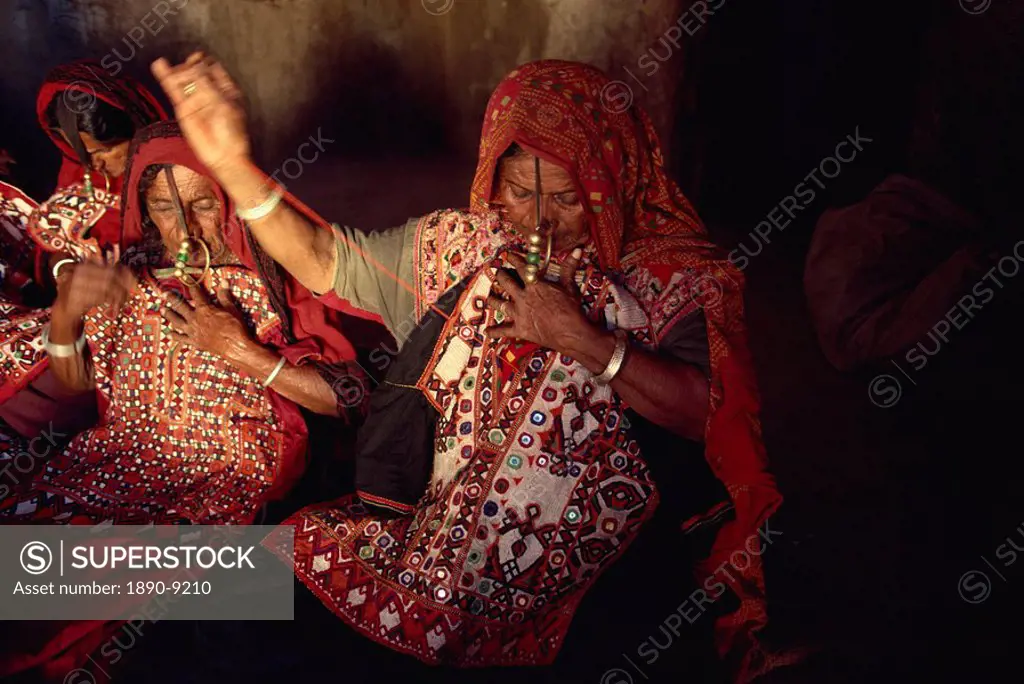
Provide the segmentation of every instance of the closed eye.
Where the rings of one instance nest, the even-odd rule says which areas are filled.
[[[532,191],[526,189],[509,183],[508,186],[511,194],[515,199],[522,200],[528,199],[533,195]]]
[[[554,196],[556,201],[560,204],[567,207],[573,207],[578,206],[580,202],[578,194],[574,192],[569,192],[567,193],[561,193]]]

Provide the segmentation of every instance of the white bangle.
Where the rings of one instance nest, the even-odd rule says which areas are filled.
[[[264,218],[277,208],[284,196],[285,190],[280,186],[276,186],[267,199],[257,206],[251,209],[245,210],[236,207],[236,214],[242,219],[248,221],[254,221]]]
[[[266,380],[262,383],[264,388],[269,387],[270,385],[276,378],[287,362],[286,358],[282,356],[278,363],[274,369],[269,375]]]
[[[616,339],[616,344],[612,356],[603,372],[595,378],[595,382],[601,385],[606,385],[610,383],[622,368],[627,354],[628,346],[628,337],[626,331],[617,328],[614,332]]]
[[[48,355],[55,358],[71,358],[80,355],[84,349],[86,342],[84,331],[80,337],[72,344],[60,344],[52,343],[49,338],[49,326],[46,326],[43,331],[42,336],[44,348]]]
[[[62,259],[55,264],[52,269],[52,274],[55,282],[58,278],[59,272],[62,266],[66,264],[76,264],[77,260],[70,258]]]

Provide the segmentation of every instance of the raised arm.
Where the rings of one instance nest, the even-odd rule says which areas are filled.
[[[152,72],[171,101],[183,135],[195,153],[240,210],[251,210],[266,204],[276,186],[253,162],[241,91],[219,63],[195,52],[184,63],[174,66],[161,57],[152,64]],[[283,201],[266,216],[249,222],[254,237],[268,254],[303,285],[314,293],[324,293],[332,287],[337,252],[331,231],[314,224]]]
[[[48,339],[48,348],[51,370],[60,383],[70,390],[83,393],[92,390],[95,386],[93,367],[83,335],[85,313],[96,306],[109,305],[115,312],[127,298],[135,283],[134,278],[128,270],[120,266],[107,266],[86,262],[63,270],[57,283],[58,294],[53,306]]]
[[[252,234],[269,256],[314,294],[323,294],[331,290],[354,306],[380,315],[391,330],[407,323],[413,312],[411,224],[371,234],[341,226],[332,228],[314,221],[284,201],[275,204],[274,197],[280,188],[252,162],[241,92],[220,64],[196,52],[181,65],[173,66],[162,58],[153,63],[152,70],[173,104],[180,127],[190,146],[242,213],[273,207],[259,218],[247,218]]]

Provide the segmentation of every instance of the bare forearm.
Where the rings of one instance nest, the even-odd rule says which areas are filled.
[[[709,402],[708,380],[698,367],[670,358],[666,358],[636,347],[631,347],[624,364],[610,386],[628,405],[650,421],[689,439],[703,441]],[[580,362],[594,374],[603,373],[613,354],[617,338],[611,333],[594,327],[589,335],[576,337],[566,349],[561,351]]]
[[[265,217],[248,222],[253,235],[268,255],[313,293],[324,293],[332,287],[336,254],[333,236],[330,231],[315,225],[282,201],[277,207]],[[270,179],[251,162],[245,160],[217,172],[217,178],[236,206],[243,210],[250,210],[260,205],[269,198],[274,186]]]
[[[81,353],[67,358],[49,356],[49,367],[59,382],[69,390],[85,393],[95,388],[95,383],[92,365],[88,357],[88,349],[86,346]],[[70,316],[59,306],[55,306],[52,311],[49,337],[52,344],[73,345],[82,334],[83,323],[80,317]]]
[[[334,416],[338,415],[337,400],[333,390],[312,366],[293,366],[286,363],[269,386],[283,396],[315,413]],[[282,358],[277,353],[250,340],[239,345],[238,349],[227,354],[225,358],[240,370],[261,380],[265,380],[274,370]]]

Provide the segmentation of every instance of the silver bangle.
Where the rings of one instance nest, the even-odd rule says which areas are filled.
[[[44,328],[42,335],[45,350],[49,356],[56,358],[72,358],[80,355],[84,349],[86,342],[86,337],[84,331],[80,337],[72,344],[60,344],[52,343],[49,338],[49,325]]]
[[[59,272],[62,266],[69,264],[76,264],[78,260],[71,258],[60,259],[52,268],[52,274],[55,282],[58,278]]]
[[[284,196],[285,192],[281,186],[276,186],[267,199],[257,206],[251,209],[245,210],[236,207],[236,214],[242,219],[248,221],[254,221],[264,218],[277,208]]]
[[[265,389],[274,381],[287,362],[286,358],[282,356],[278,363],[274,369],[269,375],[266,380],[262,384]]]
[[[616,344],[612,356],[603,372],[594,379],[599,385],[607,385],[614,379],[623,366],[628,350],[628,334],[623,330],[617,328],[614,332],[616,339]]]

